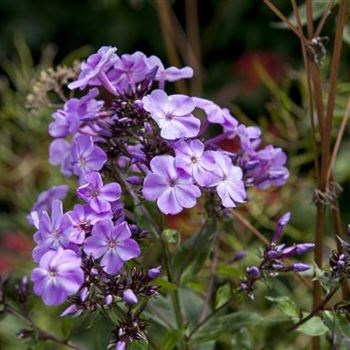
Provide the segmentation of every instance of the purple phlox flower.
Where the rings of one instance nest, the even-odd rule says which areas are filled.
[[[176,167],[180,168],[192,176],[195,181],[201,186],[208,186],[213,181],[215,177],[212,172],[215,171],[216,165],[215,159],[213,156],[212,152],[204,151],[204,145],[200,140],[181,141],[175,142],[174,147],[176,155],[175,161]]]
[[[101,176],[98,172],[92,172],[85,176],[87,183],[79,187],[77,191],[78,196],[88,202],[91,208],[98,213],[108,212],[111,208],[110,202],[116,201],[120,198],[121,194],[121,186],[117,183],[111,183],[104,185]]]
[[[126,350],[126,343],[123,341],[118,341],[116,345],[115,350]]]
[[[195,117],[192,113],[195,107],[193,101],[190,97],[183,95],[172,95],[168,96],[164,91],[158,89],[143,98],[144,109],[149,112],[152,117],[161,129],[161,137],[168,140],[175,140],[180,138],[193,137],[197,136],[200,128],[200,120]]]
[[[198,198],[201,193],[198,187],[193,184],[192,177],[181,169],[175,167],[175,158],[167,155],[157,156],[150,161],[151,171],[145,178],[143,186],[143,194],[146,200],[157,201],[158,207],[163,214],[176,214],[182,211],[183,208],[190,208],[195,206]]]
[[[86,232],[91,230],[92,226],[99,220],[107,218],[112,219],[112,213],[108,211],[102,213],[98,213],[92,209],[89,205],[76,204],[73,209],[67,213],[71,219],[72,223],[72,229],[69,238],[70,241],[76,244],[82,244],[85,238]]]
[[[218,105],[211,101],[206,99],[197,97],[192,97],[193,100],[196,108],[202,109],[205,113],[207,117],[208,122],[222,125],[225,121],[225,115],[224,110],[219,107]]]
[[[33,257],[34,261],[38,262],[43,255],[49,250],[56,250],[60,247],[68,248],[72,248],[69,238],[71,233],[72,227],[72,223],[70,217],[66,214],[63,213],[62,201],[56,200],[52,202],[51,219],[47,212],[43,211],[39,218],[37,225],[38,226],[38,230],[34,236],[34,240],[39,245],[33,249]]]
[[[158,277],[160,275],[161,271],[161,266],[157,266],[157,267],[149,269],[147,273],[147,274],[149,278],[154,279]]]
[[[281,234],[283,230],[288,224],[291,218],[291,213],[289,212],[287,212],[279,219],[273,236],[272,241],[273,242],[277,242],[280,240]]]
[[[255,150],[259,145],[261,142],[261,131],[259,127],[253,126],[246,126],[242,124],[241,124],[237,127],[236,131],[236,135],[239,137],[242,150],[246,152],[251,152]]]
[[[126,221],[114,226],[112,221],[109,219],[104,219],[97,222],[93,227],[91,236],[86,239],[83,248],[85,253],[92,256],[97,259],[102,257],[101,264],[105,272],[113,275],[119,272],[122,267],[124,262],[139,256],[140,254],[140,249],[136,241],[130,238],[131,234],[130,230]]]
[[[138,83],[144,80],[149,70],[146,65],[145,60],[146,56],[141,52],[137,51],[132,54],[124,54],[117,60],[112,69],[108,75],[108,77],[116,88],[120,92],[128,88],[129,86],[134,87]]]
[[[70,134],[74,134],[78,131],[83,120],[88,120],[97,116],[97,114],[101,109],[104,103],[103,101],[98,101],[94,98],[99,94],[97,87],[89,91],[88,94],[79,99],[77,98],[72,98],[68,100],[65,104],[63,109],[60,109],[53,114],[54,121],[49,126],[49,132],[51,136],[56,137],[64,137]]]
[[[74,164],[74,173],[79,176],[82,181],[86,175],[94,171],[99,171],[103,166],[107,160],[106,153],[98,146],[94,145],[92,137],[83,135],[79,135],[74,139],[71,150]]]
[[[51,250],[45,253],[41,258],[39,263],[39,267],[33,269],[31,276],[31,278],[34,284],[34,292],[43,298],[44,303],[48,305],[57,305],[61,304],[70,296],[76,293],[82,285],[84,278],[84,274],[81,268],[81,258],[77,256],[75,252],[71,250],[64,250],[61,246],[57,251]]]
[[[38,197],[37,201],[35,203],[31,208],[31,212],[36,212],[39,218],[41,214],[44,210],[47,211],[51,209],[52,204],[54,200],[61,200],[66,197],[67,194],[69,189],[67,185],[57,185],[59,186],[54,186],[47,190],[42,192]],[[28,221],[32,224],[34,223],[33,222],[30,216],[28,216]]]
[[[85,61],[81,65],[81,71],[77,81],[71,83],[67,86],[71,89],[75,89],[77,88],[84,89],[88,85],[94,85],[98,86],[102,84],[108,90],[114,94],[114,89],[111,85],[106,76],[106,74],[115,64],[119,59],[115,52],[117,51],[117,49],[109,46],[104,46],[99,49],[97,53],[93,54]]]
[[[50,164],[55,165],[60,165],[61,171],[63,175],[68,176],[73,175],[73,159],[71,153],[71,146],[68,141],[62,138],[59,138],[52,141],[49,148],[49,160]]]
[[[146,59],[146,63],[149,69],[154,69],[152,68],[157,67],[157,71],[154,79],[160,82],[160,89],[163,86],[165,81],[173,82],[182,79],[188,79],[193,77],[193,69],[187,66],[182,68],[173,67],[165,68],[163,64],[157,56],[153,55]]]
[[[287,159],[286,155],[281,148],[274,148],[271,144],[263,149],[256,152],[252,159],[257,161],[257,165],[251,170],[247,172],[247,177],[253,178],[253,183],[260,189],[264,190],[271,186],[281,186],[286,183],[289,176],[289,171],[285,166]]]
[[[231,160],[229,157],[218,151],[216,152],[213,151],[212,153],[215,158],[216,164],[216,168],[215,172],[216,178],[210,185],[215,187],[224,207],[227,208],[235,207],[237,203],[241,203],[245,202],[246,198],[246,193],[244,185],[242,178],[243,174],[241,168],[233,165]]]
[[[134,292],[130,289],[125,289],[127,290],[123,291],[122,296],[123,300],[127,303],[131,305],[137,304],[138,303],[138,299]]]

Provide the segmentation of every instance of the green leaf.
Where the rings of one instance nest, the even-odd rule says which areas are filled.
[[[300,311],[296,304],[295,304],[293,300],[286,296],[283,296],[279,297],[266,297],[266,299],[277,304],[278,308],[286,315],[290,317],[298,319],[300,316]]]
[[[148,344],[147,340],[139,340],[137,341],[133,341],[128,348],[130,350],[147,350],[148,348]]]
[[[218,289],[216,293],[215,302],[215,307],[217,308],[224,304],[230,299],[231,295],[231,288],[230,284],[227,283],[218,288]]]
[[[174,349],[177,344],[178,344],[184,333],[183,329],[175,329],[177,330],[172,330],[168,332],[162,340],[160,347],[161,349],[166,350],[170,350]]]
[[[159,278],[154,279],[152,283],[163,288],[168,291],[175,291],[177,290],[177,286],[174,283],[170,282],[164,278],[163,278],[157,277]]]
[[[263,319],[260,315],[254,312],[244,311],[239,311],[234,313],[222,316],[213,317],[211,321],[208,322],[202,327],[194,334],[192,339],[194,343],[199,342],[208,342],[206,341],[217,339],[225,333],[232,333],[238,331],[244,327],[253,326],[257,325],[262,323]]]
[[[233,337],[232,342],[232,348],[235,349],[245,350],[249,350],[253,349],[253,345],[252,338],[247,328],[245,327],[244,327],[239,330],[239,332]]]
[[[349,25],[345,25],[343,35],[343,41],[349,45],[350,45],[350,27]]]
[[[200,271],[207,257],[210,250],[211,245],[212,237],[216,229],[216,220],[211,221],[206,223],[198,234],[193,236],[185,241],[183,244],[181,244],[175,256],[174,261],[174,271],[176,276],[182,275],[182,277],[184,284],[187,282]]]
[[[180,242],[180,234],[177,230],[169,229],[165,229],[161,234],[161,238],[164,242],[172,244],[179,244]]]
[[[312,336],[320,336],[328,332],[328,328],[327,327],[317,315],[297,328],[297,330],[307,335]]]
[[[243,275],[242,269],[237,269],[239,268],[231,266],[224,264],[220,264],[218,267],[217,271],[217,275],[220,277],[237,277],[241,278]]]

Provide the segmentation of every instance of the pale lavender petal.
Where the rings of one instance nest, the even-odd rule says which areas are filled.
[[[128,239],[124,241],[119,243],[118,244],[116,249],[117,251],[119,256],[123,261],[127,261],[134,258],[139,256],[141,252],[139,246],[135,240],[131,239]]]
[[[169,188],[157,199],[157,204],[161,212],[165,214],[178,214],[182,209],[181,205],[178,202],[175,195],[175,191],[174,188]]]

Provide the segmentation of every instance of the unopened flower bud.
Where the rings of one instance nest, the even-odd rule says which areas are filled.
[[[302,244],[298,244],[294,247],[296,247],[297,254],[303,254],[309,251],[309,250],[314,249],[315,245],[314,243],[304,243]]]
[[[161,270],[161,266],[160,266],[153,268],[149,269],[147,274],[149,278],[153,279],[157,278],[160,274]]]
[[[128,303],[129,304],[133,305],[137,303],[138,301],[138,299],[134,292],[130,289],[128,289],[124,291],[122,296],[124,301]]]
[[[293,270],[297,272],[300,272],[305,271],[310,269],[310,266],[306,264],[300,263],[295,263],[291,266],[293,266]]]
[[[77,306],[75,305],[77,304],[73,304],[69,306],[61,313],[60,317],[61,316],[62,317],[69,316],[73,316],[77,314],[78,310]]]
[[[250,278],[254,279],[254,280],[259,278],[261,275],[261,273],[258,267],[254,266],[252,266],[246,269],[246,270]]]
[[[246,255],[247,254],[243,251],[240,251],[238,252],[234,255],[232,259],[232,263],[235,262],[242,260]]]
[[[104,300],[105,305],[110,305],[113,301],[113,296],[109,294],[109,295],[106,296]]]
[[[126,343],[123,341],[118,341],[118,344],[117,342],[115,350],[125,350],[126,348]]]
[[[80,294],[80,298],[83,303],[87,298],[89,293],[88,290],[88,289],[89,288],[85,287],[81,289]]]
[[[291,213],[289,212],[288,212],[282,216],[279,220],[275,231],[272,240],[272,242],[276,242],[279,241],[282,232],[284,228],[289,222],[291,217]]]
[[[137,176],[131,176],[126,179],[128,183],[130,183],[132,185],[142,185],[142,183],[143,181],[141,177]]]

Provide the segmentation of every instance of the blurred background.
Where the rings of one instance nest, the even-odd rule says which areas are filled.
[[[31,256],[33,228],[27,224],[27,215],[40,192],[54,185],[71,182],[61,176],[58,169],[48,165],[48,146],[50,139],[47,129],[53,111],[44,107],[32,114],[26,108],[26,99],[41,71],[57,65],[71,65],[76,60],[81,60],[104,45],[117,46],[119,55],[139,50],[149,55],[156,54],[168,66],[191,65],[195,71],[195,79],[175,86],[177,91],[209,98],[221,105],[229,107],[239,120],[249,125],[258,124],[263,130],[263,141],[283,148],[289,155],[290,180],[283,189],[273,189],[266,192],[250,192],[251,201],[242,211],[252,224],[263,232],[272,233],[275,218],[287,210],[292,211],[293,219],[286,238],[295,241],[312,241],[315,209],[311,203],[314,184],[309,119],[305,109],[307,102],[302,59],[297,38],[279,23],[277,18],[261,1],[247,0],[158,0],[35,0],[0,0],[0,274],[19,276],[28,273],[32,267]],[[350,221],[350,208],[347,204],[350,172],[348,157],[350,150],[350,139],[347,133],[335,169],[335,178],[343,187],[341,206],[344,222]],[[233,251],[250,248],[247,263],[256,256],[258,242],[238,224],[232,224],[222,251],[223,257],[229,257]],[[349,56],[349,38],[346,38],[342,59],[341,76],[336,102],[336,124],[342,119],[350,86],[345,80],[349,77],[349,66],[345,66]],[[17,343],[16,333],[20,326],[17,321],[8,318],[0,324],[0,350],[27,349],[29,344]],[[195,223],[189,212],[179,217],[169,219],[169,225],[179,228],[186,235],[192,234]],[[53,325],[59,308],[51,308],[36,315],[40,324]],[[325,46],[331,48],[335,17],[332,13],[322,35],[330,38]],[[276,0],[275,4],[288,16],[292,10],[288,1]],[[328,55],[322,57],[322,71],[326,77],[328,71]],[[323,12],[324,1],[314,1],[314,11]],[[303,297],[303,287],[294,286],[292,292]],[[288,294],[288,281],[280,286]],[[64,332],[65,320],[56,332]],[[266,300],[256,302],[262,307],[266,307]],[[301,303],[308,305],[309,300],[305,297]],[[328,232],[330,239],[333,233],[330,225]],[[53,344],[48,344],[46,349],[54,349]]]

